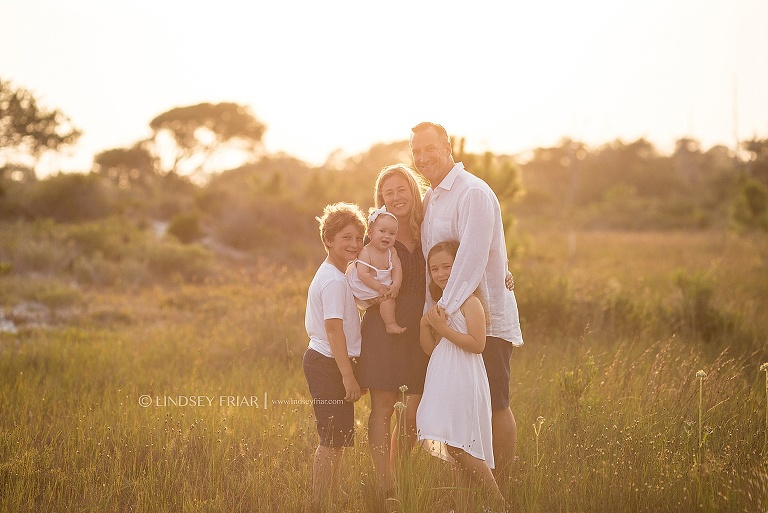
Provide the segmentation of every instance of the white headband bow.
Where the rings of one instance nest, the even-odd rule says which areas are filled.
[[[369,215],[368,219],[369,225],[373,223],[379,216],[383,214],[393,217],[396,221],[397,219],[395,215],[387,211],[385,204],[381,207],[373,210]]]

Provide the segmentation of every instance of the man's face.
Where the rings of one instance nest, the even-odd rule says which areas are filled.
[[[450,143],[443,138],[441,138],[436,130],[430,127],[412,134],[410,145],[414,164],[419,172],[428,180],[432,186],[437,186],[453,167],[454,164],[451,155]]]

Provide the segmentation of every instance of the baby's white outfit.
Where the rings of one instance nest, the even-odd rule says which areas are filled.
[[[380,295],[378,291],[367,286],[359,277],[356,265],[358,263],[362,264],[376,271],[376,280],[386,286],[391,286],[393,282],[392,273],[393,267],[391,259],[392,248],[388,248],[388,269],[379,269],[361,260],[356,260],[351,263],[347,270],[347,279],[355,298],[365,301],[378,297]]]

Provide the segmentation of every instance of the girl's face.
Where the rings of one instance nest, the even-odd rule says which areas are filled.
[[[381,185],[381,193],[385,205],[388,211],[394,214],[399,219],[407,219],[410,214],[413,207],[414,200],[413,195],[408,183],[404,177],[398,174],[395,174],[385,180]]]
[[[349,224],[340,231],[330,240],[326,241],[329,257],[337,267],[341,265],[345,267],[348,262],[356,259],[363,244],[363,234],[355,224]]]
[[[431,256],[429,262],[429,270],[431,279],[440,289],[444,289],[449,279],[454,259],[452,255],[445,251],[441,251]]]
[[[380,250],[386,250],[394,245],[398,229],[398,221],[390,215],[380,214],[371,226],[369,230],[369,236],[374,247]]]

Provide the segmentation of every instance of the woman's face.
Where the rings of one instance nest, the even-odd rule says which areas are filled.
[[[410,216],[413,208],[414,200],[412,192],[407,180],[399,174],[395,174],[385,180],[381,185],[381,192],[387,211],[392,213],[400,220],[405,220]]]

